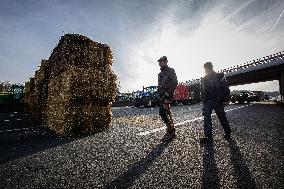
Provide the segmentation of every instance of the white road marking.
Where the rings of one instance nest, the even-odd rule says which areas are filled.
[[[16,131],[29,130],[36,129],[34,128],[39,128],[40,126],[39,127],[35,127],[23,128],[10,130],[6,130],[0,131],[0,133],[4,133]]]
[[[158,128],[150,130],[149,130],[142,132],[141,132],[136,135],[143,136],[153,133],[164,130],[167,128],[164,126],[159,128]],[[186,124],[187,123],[194,122],[198,120],[203,120],[203,116],[200,116],[202,117],[198,117],[190,120],[182,121],[184,122],[175,123],[175,127]],[[239,109],[252,105],[253,104],[248,104],[250,105],[246,105],[230,109],[224,111],[227,112],[228,112]],[[216,115],[215,113],[211,115]]]

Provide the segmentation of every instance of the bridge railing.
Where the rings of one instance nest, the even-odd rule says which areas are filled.
[[[269,63],[275,60],[277,60],[284,59],[284,51],[280,51],[282,52],[275,53],[271,55],[265,56],[261,58],[250,61],[239,65],[224,69],[223,69],[217,72],[219,73],[223,73],[225,74],[238,71],[241,70],[256,66]],[[195,84],[200,82],[202,78],[201,76],[201,78],[189,80],[185,83],[191,84]]]
[[[225,74],[237,71],[251,67],[253,67],[255,66],[269,63],[275,60],[284,59],[284,51],[283,51],[270,55],[266,56],[262,58],[257,59],[247,62],[246,63],[235,66],[218,71],[219,72],[223,72]]]

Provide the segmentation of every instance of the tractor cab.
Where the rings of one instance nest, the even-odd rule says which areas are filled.
[[[152,107],[156,105],[158,105],[158,99],[159,101],[158,95],[158,91],[157,93],[158,87],[156,86],[149,86],[147,87],[143,87],[143,90],[141,91],[137,91],[133,93],[134,101],[134,105],[137,107],[143,106],[144,107]]]
[[[14,85],[16,84],[12,85],[11,90],[11,94],[13,95],[13,99],[16,101],[20,101],[23,97],[24,93],[24,86],[20,85]]]
[[[147,87],[143,87],[143,92],[142,96],[148,97],[155,96],[157,95],[157,93],[158,87],[156,86],[151,86]]]
[[[18,103],[22,102],[22,101],[24,94],[24,86],[20,85],[17,85],[15,84],[8,88],[10,89],[4,92],[0,92],[0,104],[11,104]]]

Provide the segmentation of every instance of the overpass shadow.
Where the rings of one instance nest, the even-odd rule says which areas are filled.
[[[218,174],[219,173],[214,156],[214,147],[213,142],[212,142],[202,145],[203,149],[203,169],[202,184],[202,188],[205,189],[216,189],[220,188],[219,179],[220,181]]]
[[[165,134],[161,141],[161,143],[154,148],[144,159],[142,159],[138,162],[134,163],[129,169],[120,176],[104,187],[107,189],[118,188],[127,188],[132,186],[135,180],[139,178],[153,162],[156,158],[160,156],[165,149],[171,142],[174,138],[170,136],[166,134]]]
[[[235,140],[233,139],[232,139],[227,142],[229,142],[230,156],[231,163],[233,164],[233,170],[236,181],[237,188],[253,189],[257,188],[256,185],[255,181],[245,161]]]

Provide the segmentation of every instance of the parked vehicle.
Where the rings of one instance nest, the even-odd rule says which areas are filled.
[[[140,106],[147,107],[152,107],[158,105],[159,101],[159,98],[157,90],[158,89],[157,86],[150,86],[146,87],[143,87],[143,89],[144,90],[140,91],[133,92],[134,104],[135,107],[142,107]]]
[[[11,86],[11,90],[6,92],[0,92],[0,104],[8,104],[23,103],[22,100],[23,102],[24,92],[24,86],[20,85],[15,85],[15,84]]]
[[[176,105],[181,104],[185,105],[188,104],[192,104],[200,102],[200,84],[192,85],[190,85],[186,83],[181,83],[177,85],[173,98],[172,105]],[[137,107],[142,107],[140,106],[147,107],[151,107],[159,105],[159,98],[157,90],[157,86],[149,86],[147,87],[143,87],[143,90],[134,92],[132,93],[134,106]]]
[[[264,94],[262,97],[263,102],[264,101],[266,101],[270,100],[271,97],[267,94]]]
[[[0,93],[0,112],[5,112],[20,111],[24,111],[24,86],[20,85],[12,85],[9,91],[1,92]]]
[[[181,83],[177,85],[173,98],[173,103],[174,105],[181,104],[185,105],[190,104],[194,103],[193,102],[193,96],[190,86],[184,83]]]
[[[121,94],[117,95],[115,101],[112,105],[114,107],[130,106],[133,106],[133,97],[132,93],[119,93]]]
[[[240,91],[239,93],[233,94],[231,96],[231,101],[232,103],[236,103],[237,102],[241,104],[247,102],[247,103],[254,102],[254,101],[258,102],[262,99],[261,98],[259,94],[255,92],[245,91]]]
[[[257,92],[251,91],[253,92],[249,92],[250,96],[249,101],[252,102],[257,101],[255,102],[260,102],[263,95],[261,94],[263,93]]]

